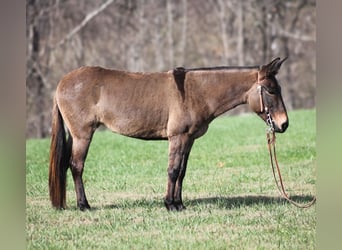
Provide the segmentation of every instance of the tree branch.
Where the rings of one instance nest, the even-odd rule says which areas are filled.
[[[278,28],[278,34],[282,36],[288,37],[290,38],[299,40],[307,42],[315,42],[316,40],[317,39],[313,36],[303,35],[298,33],[292,32],[287,31],[281,28]]]
[[[77,33],[90,21],[96,16],[104,10],[111,4],[115,1],[113,0],[108,0],[96,9],[87,14],[86,16],[79,25],[78,25],[73,29],[59,42],[58,41],[57,45],[53,47],[56,48],[62,45],[67,41],[70,39]]]

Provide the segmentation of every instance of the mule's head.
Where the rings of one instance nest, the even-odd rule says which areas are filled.
[[[273,126],[274,131],[282,133],[286,131],[289,123],[286,108],[284,104],[283,99],[281,93],[281,88],[276,78],[275,77],[279,70],[281,65],[286,59],[280,60],[280,58],[276,58],[268,64],[261,66],[258,72],[258,81],[251,88],[248,93],[248,103],[251,109],[261,117],[268,125]]]

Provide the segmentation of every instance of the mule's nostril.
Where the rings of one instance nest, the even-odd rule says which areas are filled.
[[[288,121],[287,121],[285,122],[281,125],[281,127],[283,132],[287,129],[288,125]]]

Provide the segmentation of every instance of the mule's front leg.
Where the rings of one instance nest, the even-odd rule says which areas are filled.
[[[185,176],[187,165],[188,159],[192,145],[193,145],[193,141],[191,138],[185,146],[185,151],[182,157],[179,174],[176,183],[174,197],[174,202],[177,208],[177,210],[182,210],[187,208],[183,205],[182,198],[182,188],[183,180]]]
[[[182,202],[181,190],[182,182],[185,174],[186,162],[188,157],[189,149],[189,145],[192,145],[188,136],[184,134],[182,135],[173,136],[169,138],[169,152],[168,175],[168,182],[166,195],[164,201],[166,208],[171,211],[175,210],[179,211],[185,208]]]

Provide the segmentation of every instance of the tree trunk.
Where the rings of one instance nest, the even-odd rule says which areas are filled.
[[[244,13],[243,5],[243,1],[238,1],[237,12],[238,30],[237,46],[238,56],[238,64],[242,66],[245,65],[244,56],[244,20],[243,11]]]
[[[223,64],[227,64],[229,56],[228,35],[227,32],[226,11],[225,0],[220,0],[218,1],[219,7],[219,15],[221,31],[221,36],[223,48],[223,53],[222,62]]]
[[[173,19],[172,0],[167,0],[166,6],[167,12],[167,24],[168,30],[167,35],[169,56],[169,64],[170,68],[173,68],[174,66],[174,57],[173,38]]]
[[[179,59],[180,57],[179,64],[180,66],[184,66],[185,60],[186,43],[187,39],[187,0],[182,0],[182,11],[183,15],[182,22],[181,34],[180,45],[180,54]]]

